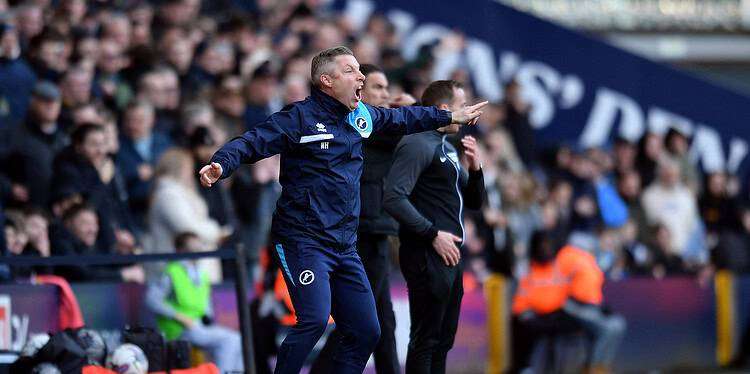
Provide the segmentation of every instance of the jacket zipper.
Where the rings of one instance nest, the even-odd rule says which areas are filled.
[[[347,146],[347,157],[351,158],[353,150],[352,141],[350,135],[352,129],[350,125],[346,122],[348,117],[344,117],[344,123],[345,121],[343,128],[345,128],[344,133],[344,137],[346,138]],[[349,211],[352,212],[354,207],[356,203],[353,197],[354,193],[353,184],[353,179],[349,179],[347,184],[349,200],[350,202]],[[344,245],[344,234],[346,230],[342,226],[341,231],[341,237],[340,242]],[[348,165],[350,160],[345,161],[345,165]],[[352,178],[350,174],[347,178]]]
[[[462,238],[461,245],[463,245],[465,238],[465,232],[462,220],[463,205],[463,201],[462,196],[460,189],[460,170],[456,163],[449,157],[447,155],[445,151],[445,140],[447,135],[443,135],[441,142],[441,146],[442,152],[444,156],[451,164],[454,168],[456,172],[456,181],[455,185],[457,194],[459,199],[459,208],[458,221],[460,225]]]

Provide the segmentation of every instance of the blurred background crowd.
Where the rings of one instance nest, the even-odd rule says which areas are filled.
[[[448,72],[435,59],[462,53],[466,40],[457,32],[420,48],[414,58],[407,59],[401,48],[403,38],[385,16],[375,13],[360,28],[322,1],[165,0],[161,1],[0,0],[0,219],[4,227],[0,248],[4,256],[155,253],[173,253],[173,236],[184,231],[199,234],[205,251],[241,242],[252,260],[265,243],[278,192],[279,159],[272,158],[243,169],[227,182],[208,190],[199,187],[195,172],[222,143],[248,129],[285,105],[308,97],[310,60],[315,51],[338,45],[351,46],[359,62],[379,65],[387,73],[392,97],[405,92],[417,98],[432,80],[449,78],[462,82],[472,103],[481,100],[464,64]],[[484,155],[484,172],[489,198],[482,211],[467,215],[467,269],[480,284],[492,272],[520,277],[527,272],[529,238],[536,229],[554,230],[568,237],[568,241],[593,253],[607,277],[617,279],[636,276],[661,278],[673,274],[710,275],[715,268],[746,269],[749,265],[750,195],[746,181],[722,171],[704,174],[688,153],[691,137],[675,126],[662,133],[647,132],[637,143],[619,137],[600,149],[558,143],[551,147],[538,140],[529,120],[530,106],[524,99],[523,87],[513,80],[503,83],[502,99],[491,103],[477,126],[461,131],[479,138]],[[5,268],[3,279],[22,278],[32,274],[56,273],[72,281],[117,280],[144,282],[151,272],[148,266],[80,266]],[[221,279],[220,264],[212,259],[204,262],[217,282]]]

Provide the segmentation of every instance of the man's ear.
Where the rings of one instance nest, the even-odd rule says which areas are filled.
[[[322,74],[320,77],[321,86],[331,88],[332,86],[332,79],[330,75],[326,74]]]
[[[439,105],[438,108],[442,110],[449,110],[449,105],[445,103],[443,103]]]

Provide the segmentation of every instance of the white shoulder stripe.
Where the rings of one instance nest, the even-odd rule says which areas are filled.
[[[333,134],[316,134],[318,135],[314,135],[302,136],[300,139],[299,144],[301,144],[323,140],[335,138]]]

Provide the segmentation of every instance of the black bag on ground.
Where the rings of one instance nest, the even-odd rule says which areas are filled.
[[[49,341],[32,357],[36,364],[44,362],[54,363],[60,369],[61,373],[80,373],[87,362],[87,357],[85,351],[67,331],[61,331],[51,336]],[[15,372],[12,368],[10,372]]]
[[[152,328],[142,327],[128,327],[123,331],[122,342],[136,345],[142,349],[148,359],[149,367],[149,371],[167,371],[167,353],[164,335]]]

